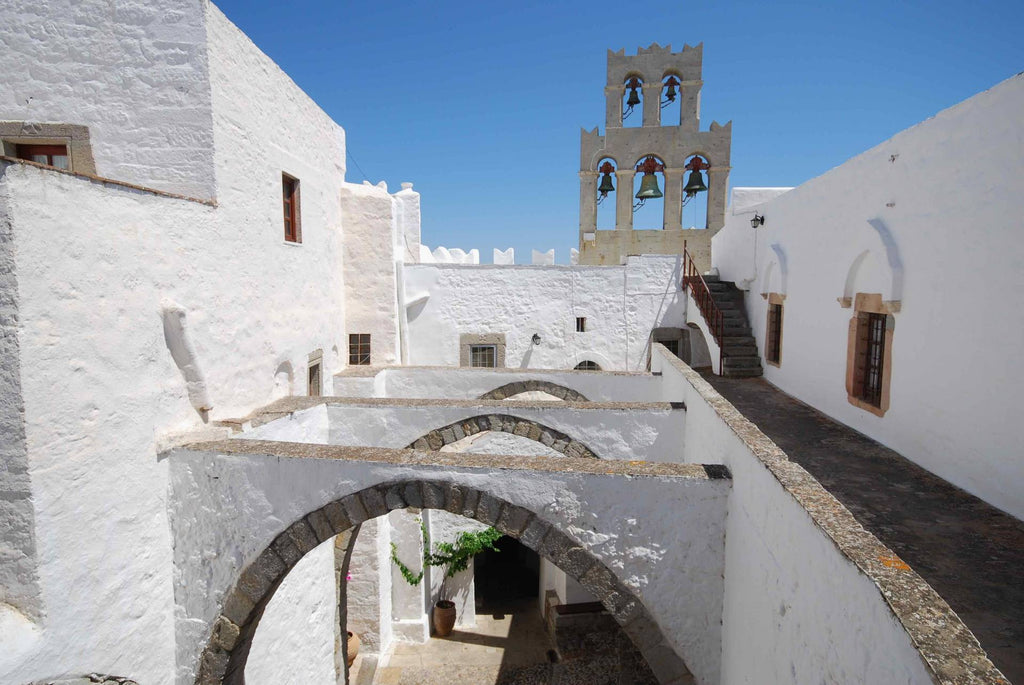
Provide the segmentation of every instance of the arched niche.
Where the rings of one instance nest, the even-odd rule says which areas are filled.
[[[601,230],[614,230],[616,226],[616,216],[617,194],[620,190],[619,185],[619,180],[615,173],[619,166],[618,162],[611,156],[604,156],[598,162],[595,168],[598,173],[597,182],[597,192],[594,199],[596,206],[596,229]],[[602,196],[601,189],[602,183],[610,183],[614,189]]]

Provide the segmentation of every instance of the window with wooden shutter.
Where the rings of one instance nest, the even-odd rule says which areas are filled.
[[[765,353],[766,361],[776,365],[780,364],[781,358],[782,325],[783,317],[783,305],[779,303],[770,303],[768,309],[768,313],[767,330],[765,344]]]
[[[299,203],[299,181],[283,173],[282,178],[284,227],[285,241],[290,242],[301,243],[301,237]]]
[[[882,417],[889,407],[891,368],[891,348],[895,320],[887,310],[887,303],[883,303],[879,294],[869,294],[857,293],[854,307],[855,313],[850,322],[847,357],[847,390],[850,403]]]

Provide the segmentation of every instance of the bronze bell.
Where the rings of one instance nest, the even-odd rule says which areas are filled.
[[[610,192],[614,192],[615,189],[613,183],[610,172],[605,172],[598,187],[598,191],[602,196],[606,196]]]
[[[693,197],[699,192],[703,192],[708,190],[701,173],[694,169],[690,174],[684,189],[684,191],[687,197]]]
[[[634,87],[630,89],[628,98],[626,104],[629,107],[633,107],[641,103],[641,101],[636,88]]]
[[[657,178],[654,173],[645,173],[641,181],[640,190],[636,193],[635,198],[642,200],[661,198],[663,195],[659,188]]]
[[[670,77],[666,82],[667,90],[666,94],[666,98],[668,102],[674,102],[677,95],[676,87],[681,84],[674,77]]]

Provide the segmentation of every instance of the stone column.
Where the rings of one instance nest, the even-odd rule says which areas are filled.
[[[709,177],[707,205],[707,226],[714,234],[724,226],[727,195],[728,175],[731,167],[713,167],[707,171]]]
[[[646,127],[651,126],[660,126],[660,101],[663,84],[659,81],[654,83],[645,83],[642,85],[643,99],[642,103],[643,111],[643,120],[642,125]]]
[[[702,81],[682,81],[679,91],[680,105],[680,123],[686,130],[695,132],[699,130],[700,110],[700,93],[702,85]]]
[[[678,230],[682,228],[681,218],[682,206],[682,181],[685,173],[685,169],[666,167],[664,173],[665,184],[664,199],[664,212],[663,229],[668,230]]]
[[[630,168],[625,170],[616,170],[616,230],[633,230],[633,190],[635,171]]]
[[[580,181],[580,241],[583,233],[596,231],[596,216],[597,212],[596,205],[597,188],[599,173],[595,171],[579,171]]]
[[[622,127],[622,118],[624,86],[605,86],[606,104],[606,128],[615,128]]]

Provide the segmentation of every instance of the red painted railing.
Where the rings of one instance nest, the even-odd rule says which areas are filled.
[[[724,315],[715,302],[707,285],[685,247],[683,255],[684,263],[683,290],[689,288],[692,296],[699,308],[711,333],[719,347],[720,355],[719,374],[723,371],[722,366],[724,343]]]

